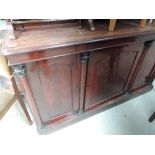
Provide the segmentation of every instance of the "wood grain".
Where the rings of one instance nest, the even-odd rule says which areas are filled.
[[[85,109],[88,109],[95,104],[96,104],[100,101],[102,101],[109,97],[122,93],[122,91],[126,91],[123,88],[129,76],[129,72],[131,74],[130,70],[132,69],[135,57],[137,56],[137,47],[125,45],[123,46],[101,50],[98,50],[90,53],[90,57],[88,65],[88,69],[87,84],[86,88]]]
[[[116,23],[117,20],[115,19],[110,19],[109,27],[109,31],[114,31]]]
[[[147,78],[147,77],[151,77],[151,75],[148,75],[152,73],[153,75],[153,71],[155,60],[155,51],[154,53],[155,46],[155,42],[150,49],[146,54],[144,59],[139,70],[139,72],[138,72],[135,80],[133,86],[134,87],[141,85],[146,82]]]
[[[25,76],[21,76],[23,77],[20,77],[21,82],[23,86],[26,96],[27,99],[29,103],[30,108],[32,112],[32,114],[35,120],[35,122],[37,126],[38,130],[42,128],[44,125],[40,117],[40,114],[38,113],[38,109],[37,109],[35,101],[30,87],[28,80]]]
[[[77,113],[78,111],[79,105],[80,73],[80,61],[78,61],[79,57],[79,55],[71,55],[71,56],[56,58],[56,59],[40,61],[32,64],[27,65],[28,72],[30,85],[33,94],[36,102],[37,102],[37,107],[41,117],[42,121],[45,122],[60,115],[64,115],[67,113],[72,112],[72,114]]]
[[[98,41],[103,41],[111,39],[118,38],[134,36],[146,34],[151,33],[155,33],[155,28],[151,26],[148,26],[144,28],[146,29],[142,29],[139,27],[133,27],[133,25],[128,25],[128,28],[125,27],[126,25],[120,27],[118,26],[117,30],[113,32],[110,32],[106,30],[108,29],[103,30],[103,27],[96,23],[96,29],[95,31],[91,31],[86,28],[80,29],[78,25],[72,25],[67,27],[64,23],[63,27],[54,28],[51,26],[43,26],[31,27],[27,29],[27,30],[23,32],[17,31],[16,32],[17,39],[11,41],[6,37],[4,42],[3,44],[3,48],[2,52],[4,55],[15,54],[28,53],[26,52],[39,51],[45,49],[53,49],[53,48],[69,46],[74,45],[88,43]]]
[[[146,26],[147,20],[148,19],[141,19],[140,23],[140,27],[143,28]]]

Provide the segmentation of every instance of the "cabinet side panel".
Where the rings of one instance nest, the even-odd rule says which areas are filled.
[[[148,52],[145,58],[144,59],[144,60],[137,75],[133,85],[133,89],[135,87],[137,87],[145,83],[146,82],[146,78],[149,76],[149,72],[150,73],[153,66],[155,62],[155,42]]]

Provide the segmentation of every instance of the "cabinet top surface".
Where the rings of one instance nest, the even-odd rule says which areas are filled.
[[[87,27],[83,27],[81,30],[78,25],[78,24],[73,23],[75,24],[65,24],[60,26],[60,24],[55,26],[51,25],[39,26],[29,27],[24,31],[19,31],[21,30],[15,31],[15,33],[17,38],[14,40],[9,40],[7,36],[7,34],[3,43],[2,52],[5,55],[10,55],[19,54],[36,51],[55,48],[73,45],[88,43],[97,41],[101,41],[113,39],[129,37],[143,35],[151,33],[155,33],[155,27],[149,26],[144,27],[146,28],[141,28],[132,24],[127,27],[119,26],[119,23],[114,32],[112,32],[108,31],[108,27],[101,24],[97,24],[95,25],[96,29],[95,31],[89,31],[91,30]]]

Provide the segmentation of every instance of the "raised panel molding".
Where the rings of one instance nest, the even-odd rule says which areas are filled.
[[[79,75],[80,69],[78,65],[77,64],[77,55],[73,55],[71,56],[63,57],[51,60],[46,60],[27,65],[28,74],[30,83],[31,83],[31,88],[39,110],[42,118],[44,122],[48,121],[50,119],[64,115],[67,113],[71,113],[73,114],[78,112],[79,96],[79,81],[80,83]]]

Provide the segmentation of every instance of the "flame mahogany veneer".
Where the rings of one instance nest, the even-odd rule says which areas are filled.
[[[136,96],[146,92],[152,89],[152,83],[155,76],[155,27],[147,26],[144,28],[130,26],[130,27],[118,28],[113,32],[105,31],[104,27],[96,24],[96,31],[89,31],[87,28],[79,29],[78,25],[72,23],[67,25],[67,24],[55,26],[51,25],[31,27],[28,27],[27,30],[22,32],[18,30],[15,31],[16,36],[16,40],[9,40],[6,33],[6,38],[3,44],[3,54],[7,57],[9,65],[12,67],[17,78],[21,84],[24,96],[27,100],[35,121],[39,133],[44,134],[60,128],[78,121],[93,115],[115,105],[119,104]]]

